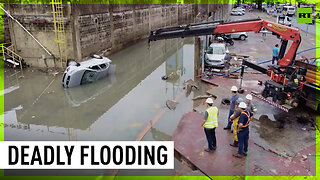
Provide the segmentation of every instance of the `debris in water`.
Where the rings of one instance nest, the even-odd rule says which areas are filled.
[[[186,89],[186,96],[188,96],[191,92],[193,89],[194,88],[198,90],[199,89],[195,82],[191,79],[189,79],[189,80],[183,83],[184,87],[183,89]]]
[[[168,100],[166,101],[166,105],[170,110],[174,110],[175,109],[177,104],[178,104],[178,102],[174,100]]]
[[[34,117],[36,116],[32,116],[32,119],[36,118]]]
[[[301,129],[304,131],[306,131],[306,128],[304,127]]]
[[[59,74],[60,73],[56,71],[51,73],[54,77],[55,76]]]
[[[184,87],[185,90],[186,88],[188,92],[188,89],[192,90],[192,88],[199,89],[196,83],[191,79],[187,80],[187,81],[183,83]]]
[[[212,95],[201,95],[197,96],[191,100],[193,100],[204,99],[212,97],[215,97]]]
[[[167,80],[168,78],[169,77],[165,75],[160,78],[163,80]]]

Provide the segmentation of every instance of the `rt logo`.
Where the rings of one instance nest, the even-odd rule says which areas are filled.
[[[312,23],[312,8],[297,8],[297,23]]]

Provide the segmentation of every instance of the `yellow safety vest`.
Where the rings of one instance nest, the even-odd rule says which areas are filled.
[[[216,127],[218,127],[218,108],[216,107],[211,107],[206,110],[208,114],[208,117],[204,125],[203,126],[203,127],[208,129],[212,129]]]

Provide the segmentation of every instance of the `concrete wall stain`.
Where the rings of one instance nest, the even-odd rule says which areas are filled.
[[[209,11],[215,12],[217,19],[226,18],[224,12],[228,10],[228,5],[195,5],[191,4],[177,5],[137,5],[133,4],[127,5],[102,5],[94,4],[88,5],[74,4],[64,5],[65,25],[67,40],[68,59],[73,59],[79,62],[95,53],[108,55],[117,51],[144,38],[148,37],[150,30],[167,26],[173,26],[200,21],[194,18],[200,13],[204,19]],[[57,44],[54,40],[52,9],[51,5],[32,4],[28,5],[6,5],[6,9],[29,31],[51,52],[59,59],[59,53]],[[20,54],[29,65],[37,67],[44,67],[45,65],[41,57],[44,53],[46,57],[48,66],[54,68],[55,64],[53,58],[48,55],[13,21],[9,20],[8,25],[11,41],[15,48],[16,52]]]

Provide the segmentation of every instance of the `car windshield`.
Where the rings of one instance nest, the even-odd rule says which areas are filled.
[[[279,17],[278,20],[278,22],[284,22],[284,17]]]
[[[81,84],[86,84],[96,81],[98,76],[98,72],[86,70],[83,75],[83,76],[81,80]]]
[[[225,48],[224,47],[214,46],[213,47],[209,47],[208,51],[206,52],[209,54],[225,54]]]

